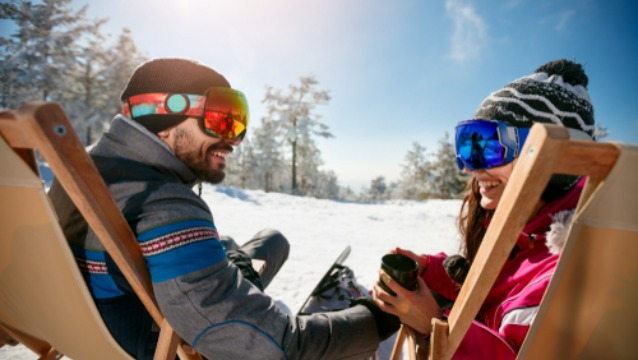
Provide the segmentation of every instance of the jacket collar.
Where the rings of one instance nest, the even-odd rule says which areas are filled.
[[[154,134],[133,121],[121,115],[117,115],[114,119],[108,131],[97,144],[92,152],[97,155],[106,153],[151,166],[178,179],[182,183],[191,187],[195,185],[198,181],[194,173],[178,158],[174,154],[169,147]]]
[[[573,211],[576,207],[584,186],[586,178],[582,177],[570,192],[563,196],[551,202],[544,205],[539,211],[525,226],[517,242],[517,246],[519,250],[530,248],[537,244],[545,244],[546,237],[552,226],[556,222],[564,221],[565,216],[557,216],[567,211]],[[564,226],[569,226],[569,224],[564,224]]]

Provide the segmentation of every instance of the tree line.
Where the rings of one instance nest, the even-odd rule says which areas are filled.
[[[426,153],[426,148],[415,142],[411,150],[406,154],[400,179],[389,184],[382,175],[370,181],[370,186],[364,188],[358,193],[347,187],[340,186],[337,175],[332,170],[320,170],[323,163],[320,152],[315,141],[316,137],[333,138],[328,126],[320,121],[321,117],[316,111],[317,105],[325,105],[330,101],[329,91],[318,89],[318,82],[314,76],[301,76],[298,84],[289,85],[287,92],[267,86],[264,101],[268,110],[258,126],[252,130],[238,149],[229,156],[226,184],[245,189],[258,189],[327,199],[370,202],[397,199],[408,199],[421,200],[435,198],[449,199],[458,198],[465,188],[468,178],[457,169],[455,151],[447,133],[439,141],[437,152],[430,154]]]
[[[9,36],[0,36],[0,78],[2,89],[0,108],[16,108],[26,102],[36,100],[53,101],[61,104],[82,141],[87,145],[92,144],[108,127],[114,114],[120,112],[120,94],[134,68],[148,57],[137,48],[130,30],[126,28],[114,39],[102,32],[102,27],[109,19],[87,19],[88,4],[75,12],[70,6],[71,0],[45,0],[41,2],[10,0],[0,3],[0,20],[9,20],[15,28]],[[254,120],[249,135],[228,160],[226,184],[245,189],[255,189],[328,199],[352,201],[379,201],[393,199],[457,198],[464,188],[467,179],[456,169],[454,149],[446,134],[439,142],[436,153],[426,154],[426,148],[416,142],[406,155],[400,179],[389,184],[382,176],[372,179],[369,186],[356,193],[350,188],[341,186],[334,171],[320,169],[324,164],[315,140],[320,137],[329,138],[334,136],[322,121],[317,106],[328,104],[331,98],[328,91],[319,89],[318,80],[312,75],[300,77],[298,84],[291,84],[286,91],[267,86],[263,100],[268,112],[255,127]]]
[[[108,19],[88,19],[86,13],[89,6],[85,6],[78,11],[73,11],[70,6],[71,0],[47,0],[40,3],[12,0],[0,3],[0,19],[10,21],[16,29],[10,36],[0,38],[0,81],[2,85],[1,108],[14,108],[25,102],[37,100],[60,102],[80,137],[87,144],[93,142],[108,126],[113,115],[120,110],[119,95],[133,69],[147,57],[138,50],[132,38],[130,30],[125,28],[115,40],[104,34],[101,29]]]

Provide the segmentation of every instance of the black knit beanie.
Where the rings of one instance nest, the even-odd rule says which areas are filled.
[[[594,112],[587,90],[588,78],[580,64],[564,59],[559,59],[545,64],[540,67],[531,75],[516,80],[506,85],[501,89],[489,95],[480,106],[473,117],[480,119],[502,120],[516,127],[531,127],[535,122],[556,124],[583,131],[593,138],[595,129]],[[569,191],[577,182],[578,176],[556,174],[552,176],[549,184],[543,195],[544,201],[550,201]]]
[[[229,82],[219,73],[207,66],[194,60],[181,58],[157,58],[143,63],[135,69],[121,95],[121,100],[123,101],[135,95],[149,93],[169,93],[203,95],[209,87],[230,87]],[[133,119],[152,132],[156,133],[176,125],[189,117],[184,115],[162,114],[138,116]]]

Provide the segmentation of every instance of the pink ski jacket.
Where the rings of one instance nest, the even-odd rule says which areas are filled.
[[[542,207],[538,214],[527,223],[519,237],[515,247],[502,269],[479,312],[455,354],[453,359],[515,359],[535,316],[558,262],[558,255],[550,250],[546,241],[546,235],[558,213],[572,210],[576,207],[585,179],[581,179],[570,193]],[[429,263],[422,276],[431,289],[452,300],[456,300],[459,290],[458,285],[450,279],[443,267],[443,262],[447,256],[444,252],[434,255],[427,255]]]

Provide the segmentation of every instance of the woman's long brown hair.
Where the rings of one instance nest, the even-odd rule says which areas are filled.
[[[486,231],[486,229],[483,222],[493,216],[494,210],[487,210],[480,206],[481,195],[480,195],[478,182],[473,176],[468,183],[457,222],[458,228],[463,239],[462,251],[469,264],[472,264]]]

